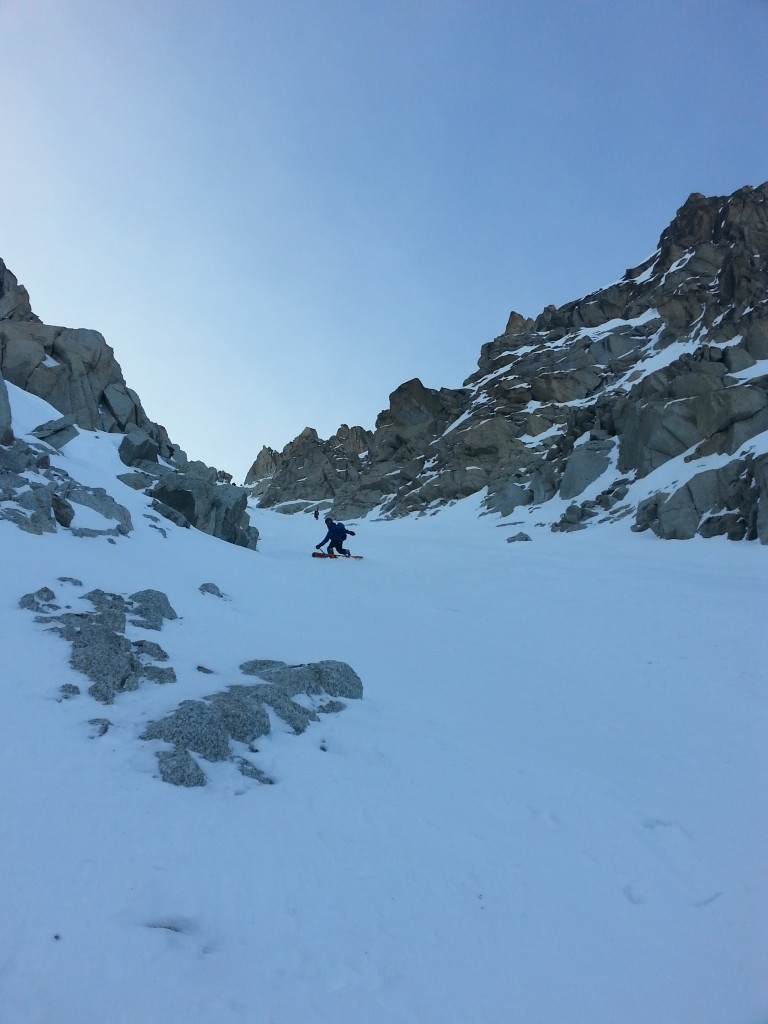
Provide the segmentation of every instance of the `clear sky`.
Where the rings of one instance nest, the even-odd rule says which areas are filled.
[[[511,308],[530,316],[610,283],[653,251],[661,231],[690,193],[723,194],[768,180],[768,0],[168,0],[0,0],[0,182],[0,256],[30,292],[34,310],[47,323],[96,328],[104,334],[146,410],[189,454],[243,478],[263,443],[279,449],[309,424],[326,438],[343,422],[371,427],[395,386],[417,375],[428,387],[457,386],[474,370],[481,345],[503,331]]]

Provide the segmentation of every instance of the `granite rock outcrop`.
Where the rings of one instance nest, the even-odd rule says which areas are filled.
[[[555,499],[570,502],[552,528],[567,531],[620,517],[634,516],[636,530],[650,528],[661,537],[723,534],[768,542],[766,477],[768,417],[768,183],[723,197],[690,196],[661,235],[656,251],[613,284],[558,308],[550,305],[534,320],[513,312],[502,335],[482,347],[477,368],[459,389],[429,389],[416,379],[397,388],[372,430],[344,426],[325,442],[309,427],[281,452],[263,448],[245,480],[260,505],[292,513],[318,506],[346,519],[373,513],[382,517],[428,513],[470,494],[484,492],[483,507],[506,518],[521,506],[535,508]],[[665,481],[654,491],[654,473],[676,460],[675,488]],[[642,481],[648,481],[658,500],[643,493]]]
[[[32,433],[45,445],[26,449],[27,468],[36,464],[46,451],[62,449],[81,429],[125,434],[118,452],[126,467],[140,471],[126,475],[124,482],[148,495],[156,512],[180,526],[191,526],[236,545],[255,549],[259,531],[251,525],[246,509],[248,492],[232,485],[230,475],[198,462],[190,462],[181,448],[172,443],[165,428],[149,419],[136,392],[127,386],[113,351],[98,331],[47,326],[32,312],[28,293],[0,259],[0,446],[16,446],[8,457],[0,461],[0,485],[4,486],[0,517],[13,519],[22,528],[36,532],[69,526],[70,518],[55,515],[57,497],[65,499],[47,466],[48,483],[28,482],[13,469],[16,478],[2,477],[3,465],[17,467],[23,445],[15,439],[6,381],[50,403],[62,416],[37,426]],[[18,495],[23,503],[33,501],[32,514],[18,510]],[[34,499],[24,496],[29,485]]]

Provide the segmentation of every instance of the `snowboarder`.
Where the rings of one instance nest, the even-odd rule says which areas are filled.
[[[320,508],[316,507],[313,514],[316,521],[319,519],[319,509]]]
[[[325,521],[327,529],[327,533],[324,539],[320,543],[316,545],[316,550],[320,549],[329,541],[327,551],[328,555],[332,555],[334,551],[340,555],[346,556],[350,556],[350,552],[343,547],[343,542],[348,535],[355,535],[354,531],[346,529],[343,523],[334,522],[330,516],[326,516]]]

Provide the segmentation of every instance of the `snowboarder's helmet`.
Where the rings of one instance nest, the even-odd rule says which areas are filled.
[[[328,524],[332,523],[333,521],[331,517],[329,516],[328,515],[325,519],[325,523]]]

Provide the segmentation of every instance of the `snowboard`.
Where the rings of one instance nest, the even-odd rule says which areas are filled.
[[[351,556],[341,556],[334,554],[330,554],[323,552],[316,551],[311,553],[313,558],[325,558],[345,560],[349,558],[361,560],[364,556],[349,555]]]

